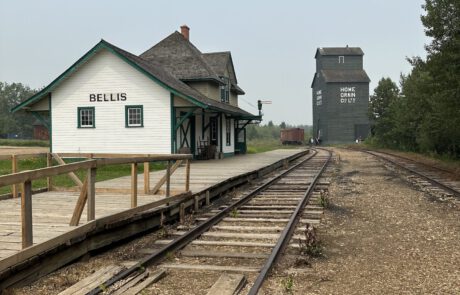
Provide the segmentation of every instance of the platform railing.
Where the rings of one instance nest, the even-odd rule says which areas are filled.
[[[33,170],[18,172],[2,176],[0,176],[0,187],[12,185],[15,188],[22,183],[23,187],[23,191],[21,194],[21,211],[22,245],[23,249],[33,245],[32,206],[32,181],[40,179],[46,178],[50,189],[51,177],[64,174],[69,174],[76,183],[80,182],[80,195],[77,202],[69,225],[78,225],[85,205],[86,203],[87,211],[87,221],[95,220],[95,200],[96,192],[95,188],[97,169],[108,165],[125,164],[131,164],[131,208],[137,208],[137,165],[144,162],[144,188],[147,193],[151,192],[150,188],[149,169],[148,163],[158,161],[167,161],[167,167],[165,175],[160,181],[164,178],[166,183],[166,194],[164,200],[141,206],[148,210],[154,206],[159,206],[171,201],[175,198],[170,196],[171,168],[173,162],[185,161],[186,168],[184,192],[190,196],[190,161],[193,155],[185,154],[163,155],[133,155],[111,154],[59,154],[62,156],[80,158],[89,158],[89,159],[74,163],[66,164],[57,154],[45,154],[47,158],[47,162],[50,167],[41,168]],[[87,170],[87,175],[83,182],[74,174],[78,170]],[[51,158],[54,157],[61,165],[55,166],[51,166]],[[12,162],[17,161],[18,157],[12,157]]]

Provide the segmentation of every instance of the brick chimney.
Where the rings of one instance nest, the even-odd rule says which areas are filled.
[[[181,33],[184,37],[185,39],[189,41],[189,33],[190,29],[187,25],[183,25],[179,28],[181,28]]]

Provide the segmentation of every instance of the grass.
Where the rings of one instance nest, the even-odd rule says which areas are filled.
[[[35,140],[17,139],[0,139],[0,146],[15,146],[34,147],[49,147],[49,141],[47,140]]]
[[[304,147],[304,145],[282,145],[280,141],[277,139],[258,139],[254,140],[249,140],[247,143],[247,153],[249,154],[260,153],[278,149],[290,149],[295,148]]]
[[[96,181],[101,181],[115,178],[130,175],[131,171],[131,164],[122,164],[120,165],[109,165],[97,169]],[[46,167],[46,157],[36,157],[38,158],[23,159],[18,161],[18,170],[21,171],[36,169]],[[58,187],[71,187],[75,186],[72,180],[65,174],[59,175],[52,178],[52,185]],[[0,160],[0,175],[3,175],[11,173],[11,160]],[[165,169],[167,163],[163,162],[154,162],[150,164],[150,171]],[[46,187],[46,179],[40,179],[32,182],[33,189],[36,189]],[[11,193],[11,186],[7,186],[5,187],[0,187],[0,194]],[[84,179],[86,176],[86,171],[82,170],[78,170],[76,173],[80,179]],[[142,173],[144,170],[143,164],[138,164],[138,173]],[[67,163],[79,161],[80,160],[66,160]]]
[[[283,287],[284,291],[288,293],[288,294],[292,294],[294,285],[294,279],[292,275],[287,275],[289,276],[283,279],[282,278],[281,284]]]

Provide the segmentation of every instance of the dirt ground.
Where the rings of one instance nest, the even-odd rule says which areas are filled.
[[[4,146],[0,146],[0,155],[22,154],[42,153],[50,152],[48,147],[24,147]]]
[[[310,267],[296,268],[291,265],[279,270],[264,287],[264,294],[453,294],[460,294],[460,211],[437,201],[414,187],[402,179],[400,175],[386,169],[383,164],[371,156],[359,152],[336,149],[341,159],[339,170],[329,189],[331,205],[326,211],[320,235],[324,246],[324,257],[312,261]]]

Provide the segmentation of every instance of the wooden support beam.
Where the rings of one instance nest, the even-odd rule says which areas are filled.
[[[180,223],[184,223],[185,221],[185,203],[180,203],[180,208],[179,212],[180,218]]]
[[[175,125],[175,129],[173,130],[177,131],[177,130],[182,124],[182,123],[190,117],[198,107],[194,108],[190,111],[186,113],[182,118],[181,116],[179,122]]]
[[[12,173],[17,173],[17,166],[18,162],[17,157],[16,155],[11,155],[12,169]],[[18,196],[18,184],[13,184],[12,187],[12,192],[13,198],[17,198]]]
[[[75,207],[71,220],[69,224],[71,226],[78,226],[85,204],[87,200],[88,192],[88,177],[86,177],[83,183],[83,186],[80,192],[80,194]]]
[[[83,187],[83,183],[82,182],[74,172],[69,172],[68,174],[69,176],[75,184],[81,188]],[[56,153],[52,153],[52,157],[61,165],[65,165],[66,164],[64,160],[57,154]]]
[[[96,176],[97,168],[89,168],[87,174],[88,181],[87,190],[87,221],[90,221],[95,219],[95,188]]]
[[[48,176],[50,177],[47,177],[47,187],[48,191],[52,191],[53,190],[52,183],[52,177]],[[49,153],[46,154],[47,160],[47,167],[51,167],[53,166],[52,163],[52,155]]]
[[[23,194],[22,192],[21,197],[21,213],[22,235],[22,250],[33,245],[33,240],[32,217],[32,182],[27,180],[24,184]]]
[[[149,162],[144,162],[144,194],[149,194],[150,192],[150,173]]]
[[[170,195],[170,186],[171,170],[171,161],[168,161],[166,175],[166,197],[169,197]]]
[[[194,198],[194,211],[197,212],[198,212],[199,208],[199,197],[197,194]]]
[[[137,178],[137,163],[132,163],[131,166],[131,208],[133,208],[137,207],[137,187],[138,183]]]
[[[185,191],[189,191],[190,189],[190,161],[188,158],[186,161],[186,172],[185,187]]]
[[[209,206],[210,204],[210,194],[209,190],[207,191],[206,192],[206,197],[205,195],[206,201],[206,206]]]
[[[156,194],[164,183],[167,181],[168,172],[166,172],[166,173],[158,182],[154,187],[152,190],[152,194]],[[170,161],[168,161],[168,166],[170,170],[169,175],[172,175],[182,163],[182,160],[179,160],[175,162],[175,163],[171,168],[170,163]],[[167,169],[168,171],[168,168]]]

